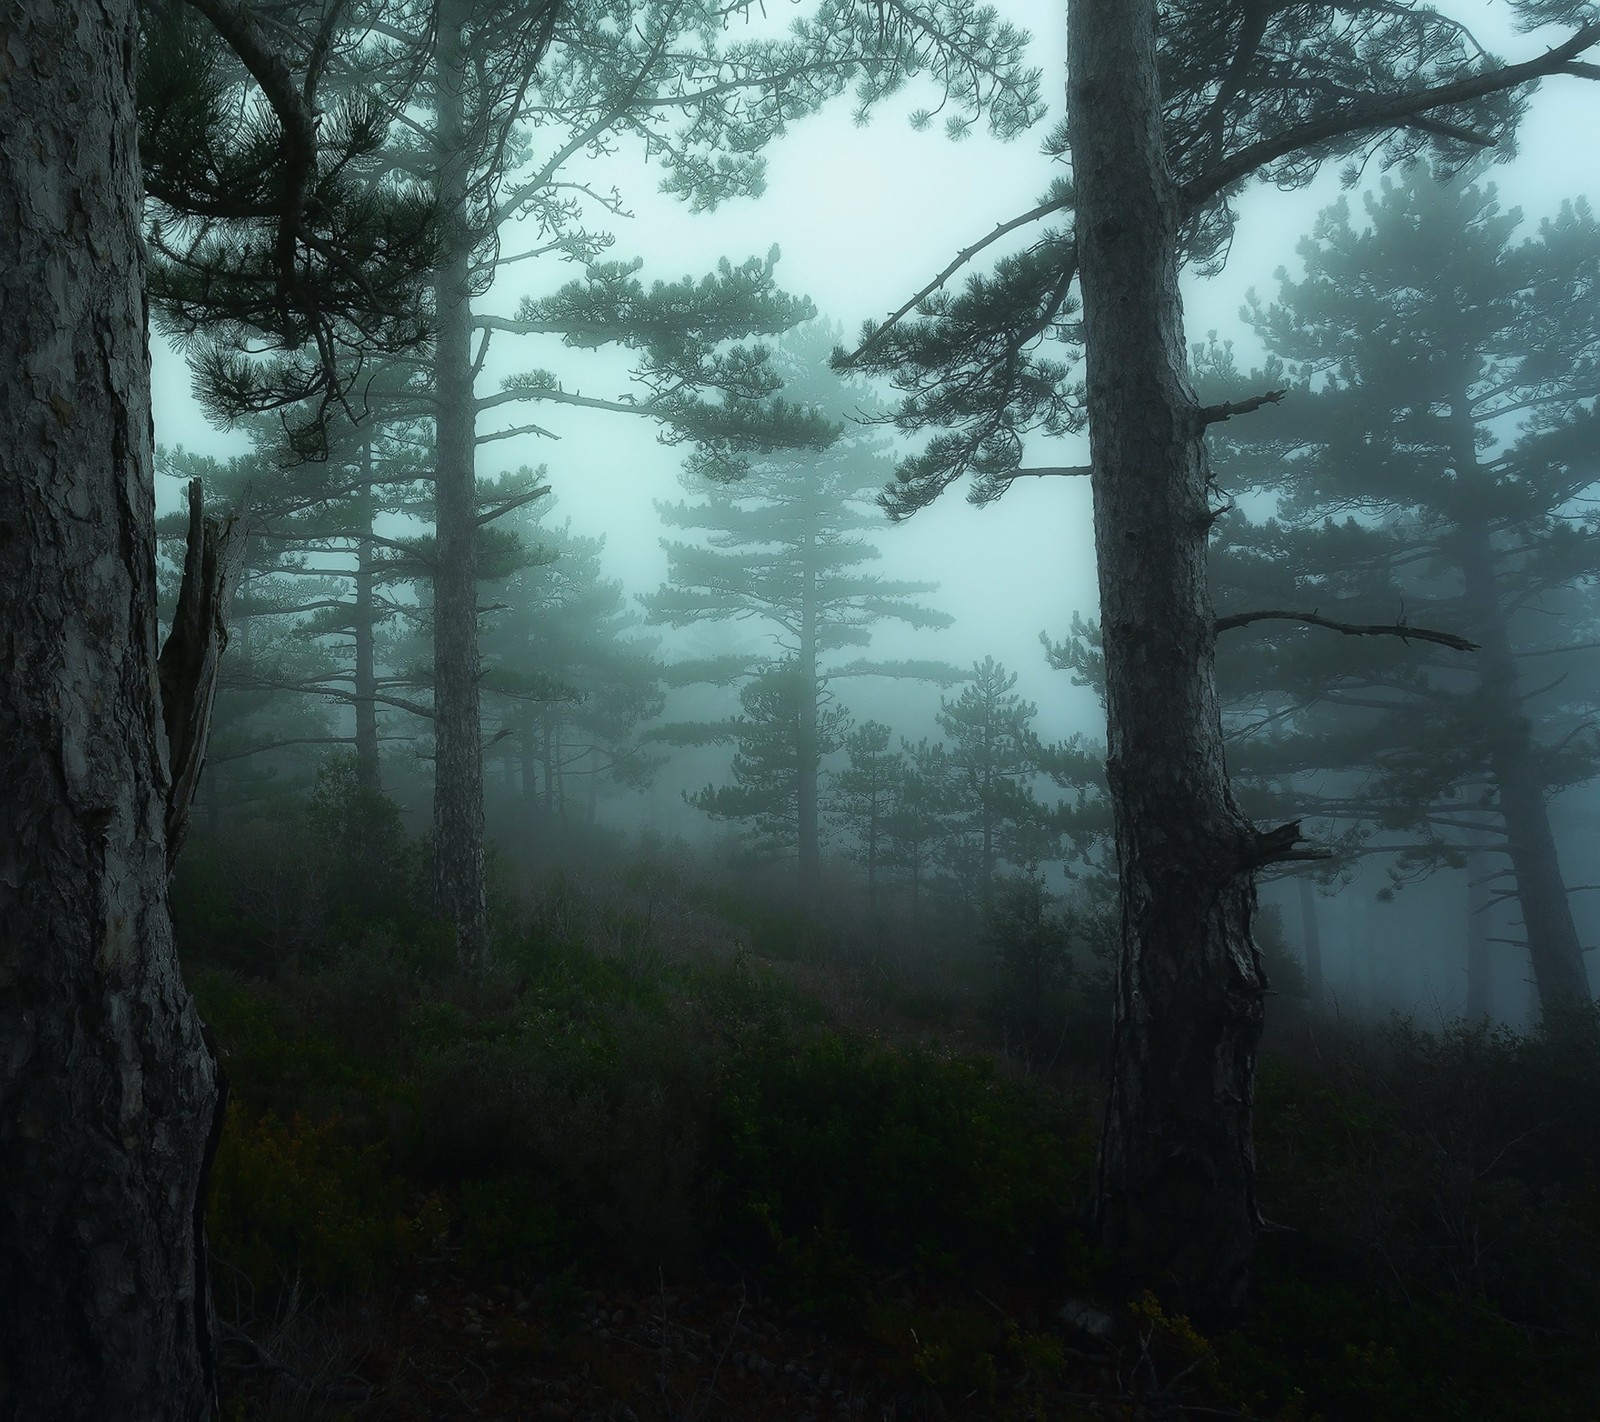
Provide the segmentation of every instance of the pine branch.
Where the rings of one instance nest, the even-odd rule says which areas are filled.
[[[1478,644],[1455,634],[1410,626],[1402,622],[1391,624],[1351,624],[1323,617],[1318,614],[1283,610],[1261,610],[1227,615],[1216,619],[1215,631],[1219,633],[1264,620],[1285,620],[1321,627],[1352,636],[1387,635],[1396,636],[1405,641],[1416,640],[1437,644],[1458,651],[1469,652],[1478,650]]]
[[[1562,44],[1529,61],[1408,94],[1387,95],[1251,144],[1184,185],[1180,196],[1185,211],[1192,213],[1218,194],[1276,160],[1350,134],[1405,125],[1434,109],[1459,104],[1517,87],[1532,80],[1555,73],[1568,72],[1575,58],[1600,40],[1600,23],[1584,24]]]
[[[308,73],[304,92],[295,85],[293,73],[280,51],[268,42],[248,8],[234,0],[185,0],[191,7],[206,17],[256,81],[279,122],[282,135],[281,153],[284,164],[275,259],[278,267],[279,299],[287,318],[291,298],[301,296],[294,260],[297,240],[301,239],[304,213],[316,175],[317,127],[314,86],[321,67],[317,62]],[[326,22],[330,27],[341,4],[335,4]],[[326,26],[318,46],[325,46]]]
[[[985,249],[1012,231],[1070,206],[1072,201],[1071,196],[1064,196],[1040,205],[996,227],[991,233],[959,251],[953,260],[936,276],[877,327],[870,338],[836,363],[837,369],[852,369],[893,328],[960,269]]]

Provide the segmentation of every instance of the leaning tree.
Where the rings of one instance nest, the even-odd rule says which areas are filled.
[[[1456,163],[1507,133],[1522,89],[1546,75],[1600,73],[1581,57],[1600,41],[1600,14],[1589,0],[1517,0],[1519,19],[1564,27],[1555,47],[1524,63],[1502,64],[1456,19],[1407,0],[1310,7],[1281,0],[1225,5],[1209,0],[1073,0],[1068,9],[1067,117],[1050,146],[1067,169],[1035,206],[971,245],[888,320],[868,325],[847,364],[893,376],[906,394],[897,419],[905,431],[936,431],[921,454],[906,462],[885,500],[902,517],[969,475],[975,502],[992,499],[1023,474],[1085,475],[1091,481],[1104,639],[1110,787],[1120,878],[1122,924],[1112,1068],[1096,1195],[1102,1241],[1130,1270],[1164,1279],[1194,1308],[1228,1311],[1242,1302],[1259,1224],[1252,1133],[1254,1071],[1267,984],[1251,930],[1260,868],[1304,853],[1298,821],[1260,828],[1239,809],[1226,774],[1214,662],[1217,628],[1206,576],[1207,542],[1220,505],[1204,447],[1207,427],[1276,397],[1269,391],[1237,405],[1202,406],[1190,382],[1177,280],[1181,263],[1220,267],[1235,225],[1235,198],[1252,179],[1302,185],[1332,156],[1401,158],[1427,150]],[[1026,436],[1088,423],[1091,460],[1086,467],[1032,467],[1023,458]],[[944,289],[951,276],[996,241],[1027,229],[1034,240],[955,294]],[[1049,337],[1082,347],[1087,384],[1073,385],[1071,362],[1040,354]],[[912,24],[911,6],[878,0],[885,24]]]

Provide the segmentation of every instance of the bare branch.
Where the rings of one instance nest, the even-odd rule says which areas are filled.
[[[958,252],[955,258],[936,276],[886,319],[871,337],[847,357],[843,363],[848,369],[879,342],[881,338],[974,257],[998,240],[1018,228],[1068,207],[1072,199],[1063,197],[1038,206],[998,226],[988,235]]]
[[[475,444],[481,445],[493,441],[521,436],[527,434],[534,434],[546,438],[560,440],[562,436],[538,424],[528,423],[475,436]]]
[[[1386,635],[1400,637],[1404,642],[1414,640],[1432,643],[1463,652],[1478,651],[1478,644],[1452,633],[1411,626],[1403,622],[1391,624],[1351,624],[1323,617],[1316,613],[1281,610],[1262,610],[1227,615],[1216,620],[1214,629],[1219,633],[1264,620],[1286,620],[1324,628],[1353,636]]]
[[[1230,420],[1233,416],[1256,412],[1265,404],[1278,404],[1287,393],[1287,389],[1274,389],[1238,402],[1226,402],[1216,405],[1202,407],[1197,411],[1203,426]]]
[[[1091,465],[1079,465],[1075,466],[1047,466],[1018,469],[989,476],[997,480],[1007,481],[1024,477],[1088,477],[1093,473]]]
[[[1259,867],[1274,863],[1327,860],[1334,857],[1331,850],[1308,845],[1301,833],[1301,820],[1295,820],[1265,831],[1255,831],[1250,852],[1251,867]]]
[[[475,522],[481,527],[513,511],[537,500],[550,492],[550,485],[542,485],[509,499],[478,515]]]

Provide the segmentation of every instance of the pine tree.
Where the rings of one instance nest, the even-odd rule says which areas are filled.
[[[867,428],[838,423],[860,404],[870,405],[870,391],[830,374],[825,362],[835,334],[816,325],[780,341],[773,359],[784,379],[785,398],[829,422],[839,434],[824,450],[780,450],[753,460],[746,475],[735,484],[706,484],[702,501],[656,505],[667,526],[699,532],[699,542],[666,541],[668,580],[657,592],[643,599],[650,621],[682,628],[705,620],[761,619],[803,687],[796,753],[802,768],[797,815],[798,885],[803,896],[816,893],[820,871],[819,781],[825,741],[817,730],[830,678],[874,674],[956,680],[961,673],[941,665],[839,660],[840,651],[868,646],[877,624],[891,620],[916,628],[946,627],[952,619],[917,601],[937,585],[887,579],[865,568],[881,555],[866,534],[883,522],[875,497],[892,465],[887,441]]]
[[[868,917],[876,918],[882,871],[888,860],[889,830],[897,809],[906,774],[901,753],[890,750],[890,727],[870,719],[850,729],[843,742],[849,764],[834,774],[827,808],[855,834],[855,858],[862,864],[866,875]]]
[[[212,0],[140,7],[116,0],[89,8],[25,0],[8,8],[4,123],[0,125],[0,439],[7,471],[0,483],[0,608],[11,673],[0,695],[0,835],[9,865],[0,884],[0,1280],[0,1407],[8,1417],[204,1422],[216,1413],[216,1384],[203,1231],[208,1168],[221,1128],[220,1067],[180,978],[167,889],[204,757],[232,558],[227,528],[206,519],[194,484],[184,581],[167,640],[158,644],[147,298],[179,301],[172,288],[147,287],[146,249],[197,232],[179,318],[216,329],[254,327],[269,349],[337,337],[354,357],[360,319],[375,289],[413,303],[417,273],[396,245],[380,251],[330,161],[342,123],[319,126],[313,43],[286,9],[269,38],[251,8]],[[189,28],[208,63],[223,42],[239,62],[179,73],[169,92],[197,96],[203,143],[162,133],[150,102],[159,65],[187,61]],[[139,40],[170,21],[180,29],[169,49]],[[371,311],[371,350],[398,337]],[[162,229],[141,232],[147,190]],[[227,121],[252,123],[257,142]]]
[[[1547,1011],[1591,996],[1546,805],[1558,790],[1600,774],[1600,761],[1581,738],[1584,708],[1550,702],[1562,679],[1527,688],[1525,655],[1562,657],[1563,638],[1549,639],[1548,613],[1579,607],[1600,566],[1585,498],[1594,485],[1592,392],[1600,387],[1600,317],[1587,295],[1600,275],[1600,228],[1585,203],[1569,204],[1531,240],[1515,242],[1521,214],[1499,210],[1492,187],[1438,182],[1418,167],[1365,201],[1366,227],[1353,227],[1347,202],[1326,210],[1301,248],[1305,278],[1281,281],[1278,302],[1247,312],[1273,363],[1262,378],[1296,387],[1294,429],[1258,421],[1230,442],[1238,457],[1219,465],[1234,488],[1255,480],[1278,490],[1281,522],[1231,531],[1225,574],[1256,583],[1276,579],[1286,607],[1312,606],[1335,595],[1349,621],[1393,619],[1397,610],[1471,635],[1482,649],[1470,660],[1428,647],[1401,657],[1358,638],[1339,639],[1309,666],[1307,655],[1257,659],[1258,675],[1289,696],[1307,725],[1277,753],[1316,763],[1318,724],[1331,706],[1341,718],[1323,741],[1352,786],[1340,808],[1417,839],[1414,864],[1494,853],[1510,860],[1538,991]]]
[[[969,905],[982,912],[991,904],[997,872],[1003,863],[1030,872],[1058,850],[1061,832],[1052,812],[1039,800],[1033,783],[1047,772],[1048,752],[1032,728],[1038,707],[1013,692],[1018,678],[991,657],[983,659],[957,697],[942,699],[937,721],[949,739],[946,751],[954,835],[946,860],[963,885]]]
[[[1241,1304],[1258,1227],[1252,1135],[1253,1074],[1267,987],[1251,932],[1257,871],[1301,851],[1296,821],[1260,831],[1241,811],[1227,779],[1213,661],[1217,627],[1204,566],[1216,505],[1205,449],[1206,427],[1278,398],[1263,391],[1236,405],[1201,406],[1189,379],[1177,276],[1182,261],[1219,267],[1235,227],[1234,197],[1256,176],[1290,187],[1311,181],[1327,157],[1382,151],[1391,160],[1428,149],[1457,164],[1510,125],[1519,88],[1547,74],[1590,72],[1577,60],[1600,40],[1600,26],[1588,4],[1518,0],[1521,20],[1570,26],[1561,42],[1529,62],[1504,66],[1482,55],[1460,23],[1419,4],[1360,4],[1339,9],[1104,0],[1069,6],[1067,116],[1049,147],[1072,165],[1035,206],[971,245],[885,322],[867,326],[847,365],[892,375],[905,393],[897,423],[933,435],[884,498],[903,517],[970,474],[975,501],[991,500],[1022,474],[1089,477],[1093,489],[1107,686],[1108,780],[1115,822],[1123,921],[1111,1082],[1102,1147],[1096,1211],[1103,1243],[1128,1269],[1173,1280],[1186,1305],[1223,1314]],[[1090,466],[1037,468],[1024,462],[1027,435],[1088,425]],[[951,296],[944,284],[995,240],[1070,212],[1070,224],[1036,228],[1029,246]],[[1074,385],[1070,360],[1043,357],[1039,343],[1050,336],[1082,344],[1085,385]]]
[[[759,449],[825,442],[822,422],[778,398],[763,348],[732,343],[782,331],[812,313],[808,304],[776,289],[773,252],[703,277],[646,285],[636,276],[642,262],[601,260],[615,240],[606,226],[626,210],[622,194],[598,188],[573,167],[622,138],[640,138],[663,173],[663,188],[701,211],[761,191],[760,149],[794,121],[855,84],[859,110],[866,113],[913,74],[930,72],[968,124],[985,111],[1000,132],[1025,126],[1038,116],[1037,76],[1020,64],[1026,37],[960,0],[934,0],[929,11],[961,20],[962,49],[929,46],[926,33],[889,33],[856,4],[824,0],[782,40],[725,41],[727,6],[708,0],[573,7],[551,2],[503,11],[458,0],[439,0],[436,12],[420,6],[408,30],[415,53],[427,52],[428,128],[411,150],[394,156],[397,170],[427,174],[439,213],[430,388],[422,398],[436,428],[435,889],[442,914],[455,926],[463,969],[481,964],[485,920],[474,506],[476,448],[487,440],[551,432],[544,413],[565,406],[653,420],[668,442],[690,444],[698,464],[731,475]],[[506,316],[484,309],[496,269],[531,258],[582,265],[586,275]],[[557,337],[566,349],[561,369],[527,368],[487,395],[476,388],[486,351],[506,335]],[[624,349],[636,362],[624,390],[606,398],[580,392],[572,353],[607,346]],[[484,429],[485,415],[532,405],[541,421]]]
[[[367,791],[380,786],[379,743],[385,713],[397,710],[428,717],[416,679],[385,666],[385,629],[416,615],[415,583],[427,574],[417,541],[380,535],[374,525],[381,516],[414,516],[422,509],[414,427],[381,426],[374,419],[354,429],[337,416],[324,421],[325,458],[308,462],[284,442],[278,421],[259,417],[247,422],[256,450],[225,462],[176,450],[158,452],[158,473],[202,480],[208,498],[249,505],[252,517],[231,616],[237,631],[220,682],[206,794],[213,806],[235,797],[218,779],[259,781],[262,759],[303,764],[305,746],[351,745],[357,774]],[[159,526],[167,538],[181,534],[180,521],[172,517]]]
[[[712,786],[685,796],[687,802],[714,818],[748,823],[755,833],[750,848],[758,859],[797,859],[801,843],[803,806],[807,793],[815,794],[817,762],[839,748],[849,715],[825,694],[819,704],[813,684],[793,659],[770,664],[746,682],[739,694],[741,715],[720,722],[672,724],[654,729],[652,739],[677,746],[733,744],[732,785]]]
[[[636,741],[639,725],[659,714],[663,703],[655,641],[636,635],[641,616],[629,606],[621,581],[603,577],[600,561],[606,539],[575,534],[570,523],[550,524],[553,500],[547,498],[523,508],[506,526],[528,550],[520,567],[491,590],[497,609],[484,627],[485,695],[501,726],[490,739],[503,756],[523,808],[519,820],[525,832],[542,833],[571,810],[573,783],[583,786],[581,801],[591,818],[602,781],[627,788],[641,785],[655,766]]]
[[[943,744],[930,744],[925,737],[914,746],[903,739],[901,745],[904,766],[893,807],[884,826],[888,841],[888,862],[908,879],[910,916],[913,932],[922,927],[926,897],[942,888],[940,872],[943,848],[952,835],[955,810],[954,775]]]

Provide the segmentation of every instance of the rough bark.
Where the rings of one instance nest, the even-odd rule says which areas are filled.
[[[1250,932],[1256,897],[1252,871],[1264,852],[1228,789],[1214,673],[1214,613],[1206,579],[1209,480],[1199,407],[1188,379],[1178,286],[1178,198],[1163,152],[1152,0],[1097,0],[1069,5],[1068,117],[1072,136],[1108,718],[1108,773],[1119,867],[1122,924],[1110,1086],[1098,1174],[1097,1217],[1103,1243],[1124,1267],[1200,1313],[1222,1313],[1241,1303],[1258,1226],[1252,1132],[1254,1068],[1263,1019],[1264,971]]]
[[[214,1411],[199,1230],[203,1161],[217,1110],[213,1063],[176,963],[167,898],[170,770],[158,682],[152,437],[144,304],[134,86],[136,7],[128,0],[83,7],[24,0],[7,10],[4,119],[0,124],[0,380],[0,651],[7,674],[0,692],[0,1232],[0,1417],[10,1422],[207,1419]]]
[[[475,419],[471,348],[470,237],[466,229],[467,160],[464,109],[466,70],[458,6],[447,3],[438,12],[435,58],[436,119],[440,169],[439,196],[446,256],[436,276],[435,413],[436,440],[435,473],[436,564],[434,572],[435,712],[434,872],[436,908],[456,934],[458,967],[467,974],[482,968],[487,934],[477,611]]]
[[[1480,644],[1476,667],[1491,731],[1489,758],[1515,880],[1540,1007],[1544,1014],[1591,1000],[1588,975],[1548,814],[1547,787],[1539,767],[1529,719],[1524,711],[1505,615],[1494,588],[1494,556],[1488,528],[1481,519],[1469,518],[1460,527],[1461,565],[1474,636]]]

